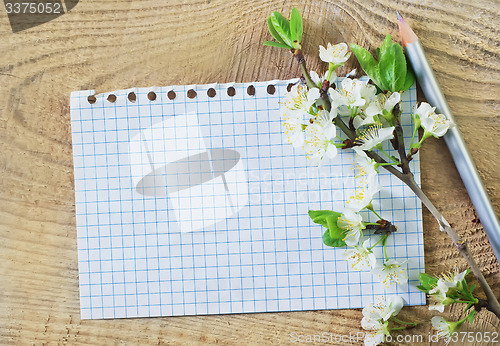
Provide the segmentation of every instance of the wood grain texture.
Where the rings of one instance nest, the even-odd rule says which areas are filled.
[[[199,0],[190,1],[126,0],[104,1],[82,0],[71,12],[40,26],[12,35],[6,14],[0,16],[0,243],[0,344],[26,345],[191,344],[289,344],[292,331],[301,334],[344,334],[360,332],[361,310],[350,310],[118,320],[80,321],[79,316],[78,281],[73,173],[69,105],[69,95],[72,90],[94,89],[99,92],[142,86],[264,80],[296,77],[300,72],[289,53],[261,45],[268,37],[265,20],[272,10],[287,12],[296,5],[304,15],[306,57],[312,69],[324,68],[317,59],[318,45],[339,41],[356,42],[372,49],[388,32],[398,37],[394,11],[399,9],[421,38],[496,209],[500,211],[500,162],[497,155],[500,142],[500,3],[496,0],[385,0],[249,1]],[[500,296],[500,268],[490,248],[444,142],[430,139],[421,150],[423,189],[464,238],[471,240],[471,249],[496,294]],[[464,269],[465,263],[428,212],[424,210],[424,232],[427,272],[437,273],[456,266]],[[433,314],[424,306],[403,309],[402,316],[424,322],[408,334],[422,334],[425,341],[431,329],[427,322]],[[492,314],[483,310],[473,326],[465,326],[464,331],[499,331],[500,323]],[[454,308],[444,314],[452,320],[460,318],[460,308]]]

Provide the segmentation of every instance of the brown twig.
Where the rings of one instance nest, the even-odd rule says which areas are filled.
[[[474,259],[472,254],[469,249],[467,241],[462,240],[459,235],[458,235],[424,193],[415,181],[412,175],[404,175],[402,180],[417,196],[427,208],[438,222],[442,231],[444,230],[451,238],[455,246],[468,263],[472,272],[477,279],[487,298],[487,304],[486,308],[494,313],[500,319],[500,304],[491,288],[487,282],[478,265]]]
[[[307,84],[310,88],[317,87],[312,80],[306,66],[305,59],[300,49],[292,49],[291,51],[298,63],[300,67]]]
[[[394,108],[393,112],[395,119],[395,138],[397,141],[397,148],[400,158],[403,174],[407,174],[411,173],[409,166],[409,161],[406,153],[404,141],[403,131],[400,120],[401,114],[402,113],[398,103]]]

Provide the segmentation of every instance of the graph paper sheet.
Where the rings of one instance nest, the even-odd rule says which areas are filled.
[[[375,295],[401,295],[409,305],[425,305],[425,296],[414,288],[424,267],[421,205],[408,188],[382,169],[379,179],[383,189],[372,202],[380,214],[397,225],[398,230],[388,241],[389,257],[408,261],[409,284],[388,290],[367,271],[348,270],[343,248],[329,248],[322,244],[323,227],[309,220],[308,210],[331,209],[342,210],[346,198],[353,194],[355,185],[352,150],[340,151],[339,155],[319,168],[309,164],[304,154],[284,141],[279,111],[279,101],[291,80],[237,84],[180,86],[122,90],[94,96],[92,105],[87,99],[94,91],[73,92],[71,96],[71,118],[74,162],[81,313],[82,319],[113,318],[359,308],[374,300]],[[414,87],[402,96],[405,133],[412,134],[409,113],[416,101],[416,93]],[[420,179],[418,155],[410,164],[416,179]],[[186,96],[191,88],[198,94],[193,99]],[[210,98],[207,92],[211,87],[217,93]],[[248,93],[248,86],[254,86],[254,96]],[[382,260],[380,248],[376,247],[376,256]],[[128,99],[131,92],[135,94],[135,102]],[[372,236],[370,241],[374,244],[379,236]],[[370,215],[364,214],[365,219],[376,220]],[[268,91],[270,85],[274,86],[274,94]],[[235,94],[228,96],[230,86]],[[152,90],[155,97],[147,97]]]

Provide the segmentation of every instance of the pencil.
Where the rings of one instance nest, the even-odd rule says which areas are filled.
[[[448,130],[444,137],[452,157],[463,182],[465,186],[497,259],[500,263],[500,225],[498,217],[493,207],[461,134],[456,125]],[[427,100],[432,106],[436,107],[436,111],[447,116],[449,120],[455,122],[446,100],[441,90],[421,44],[418,38],[402,16],[396,11],[403,47],[404,47],[409,61],[415,73],[416,77]]]

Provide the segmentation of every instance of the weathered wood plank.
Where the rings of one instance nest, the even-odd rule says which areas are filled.
[[[311,69],[323,68],[316,56],[319,43],[346,41],[373,47],[389,32],[398,38],[394,10],[400,9],[422,40],[480,171],[496,210],[500,211],[500,162],[496,159],[499,145],[500,51],[499,28],[500,2],[493,0],[396,1],[382,0],[294,1],[289,4],[276,0],[227,2],[222,0],[186,1],[89,1],[80,2],[70,13],[38,27],[12,34],[6,15],[0,18],[0,91],[0,177],[2,184],[0,195],[0,344],[202,344],[211,343],[286,344],[291,342],[290,333],[304,334],[347,334],[360,332],[361,311],[355,310],[94,321],[80,321],[79,313],[74,194],[69,106],[69,92],[81,89],[94,89],[99,92],[139,86],[263,80],[298,76],[299,70],[288,53],[261,45],[267,38],[265,19],[273,9],[288,12],[294,4],[304,13],[306,43],[304,49]],[[471,249],[496,293],[500,296],[500,271],[444,143],[430,139],[421,152],[423,188],[462,235],[471,241]],[[437,273],[457,265],[462,269],[465,263],[428,213],[424,210],[426,265],[429,272]],[[466,331],[498,331],[500,324],[491,313],[482,312],[473,327],[467,326]],[[425,322],[433,315],[424,306],[404,309],[402,315]],[[406,334],[421,334],[428,345],[429,325],[424,323]],[[453,309],[446,316],[458,320],[460,309]]]

